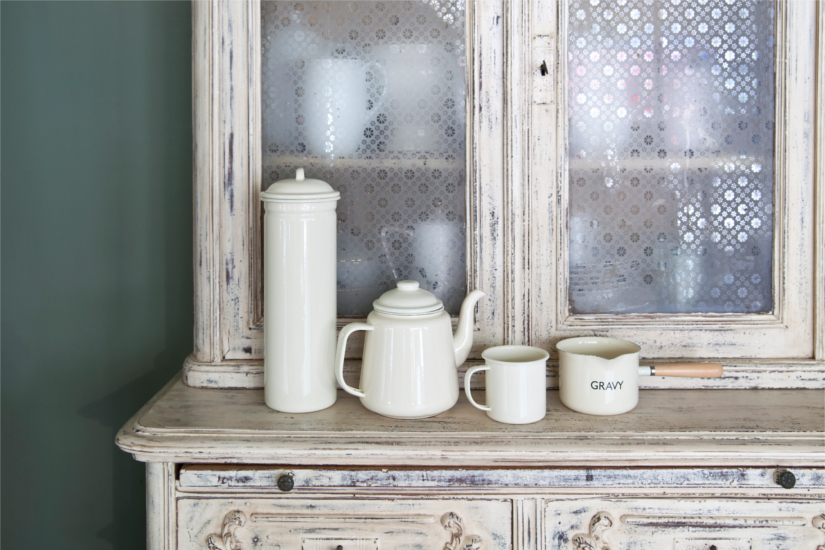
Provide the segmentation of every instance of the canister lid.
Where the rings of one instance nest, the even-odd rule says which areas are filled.
[[[410,280],[398,281],[397,288],[386,292],[373,302],[373,306],[376,311],[397,315],[417,315],[435,313],[443,310],[443,304],[438,298],[428,291],[421,289],[418,281]]]
[[[304,168],[297,168],[296,173],[296,178],[281,180],[274,183],[265,191],[261,192],[261,200],[267,202],[301,201],[306,202],[316,202],[336,200],[340,200],[340,192],[336,191],[327,183],[321,180],[313,179],[305,179]]]

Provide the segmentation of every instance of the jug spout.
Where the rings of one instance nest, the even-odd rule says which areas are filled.
[[[469,354],[473,340],[473,310],[476,304],[481,297],[485,296],[485,293],[479,290],[473,290],[464,300],[461,307],[458,324],[453,339],[453,345],[456,365],[457,367],[465,362]]]

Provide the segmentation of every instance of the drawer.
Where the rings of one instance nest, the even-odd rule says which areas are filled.
[[[300,499],[268,499],[180,498],[177,503],[178,521],[178,550],[257,550],[376,550],[383,549],[510,550],[512,542],[512,506],[510,501],[482,500]]]
[[[780,500],[664,499],[588,499],[544,501],[545,548],[549,550],[804,550],[820,550],[825,547],[825,502]]]
[[[434,489],[465,490],[499,488],[521,490],[580,488],[603,488],[610,492],[631,490],[640,488],[689,490],[698,489],[776,492],[792,498],[814,493],[821,494],[825,483],[825,471],[813,468],[796,468],[792,469],[793,489],[783,489],[776,483],[778,468],[693,468],[671,469],[605,468],[522,468],[516,469],[446,468],[351,468],[323,469],[259,465],[190,465],[182,465],[179,474],[179,487],[182,492],[215,491],[240,492],[273,490],[280,491],[279,482],[285,475],[289,477],[289,492],[295,493],[349,491],[355,488],[369,488],[376,492]]]

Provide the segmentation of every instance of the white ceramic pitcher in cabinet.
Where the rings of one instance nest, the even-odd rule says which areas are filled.
[[[451,408],[456,403],[459,391],[457,368],[468,358],[473,338],[473,308],[484,293],[478,290],[472,291],[463,302],[456,331],[453,335],[450,317],[437,297],[420,288],[418,281],[399,281],[396,288],[385,293],[373,303],[374,310],[369,314],[366,323],[352,323],[345,326],[339,335],[336,359],[336,376],[341,387],[349,393],[358,397],[367,409],[388,417],[410,419],[434,416]],[[343,379],[343,363],[348,336],[358,330],[366,331],[359,390],[351,387]]]

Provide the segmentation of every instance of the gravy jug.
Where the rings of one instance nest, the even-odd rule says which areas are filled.
[[[369,314],[366,323],[352,323],[345,326],[339,335],[336,359],[336,374],[338,382],[345,391],[360,398],[366,408],[381,415],[395,418],[412,419],[434,416],[451,408],[456,402],[459,394],[457,369],[468,357],[472,343],[472,311],[478,300],[486,294],[478,290],[472,291],[463,302],[455,335],[453,333],[449,314],[444,310],[443,303],[432,294],[420,288],[417,281],[398,281],[396,288],[385,293],[373,303],[374,310]],[[343,379],[343,366],[347,338],[358,329],[366,332],[359,390],[351,387]]]

